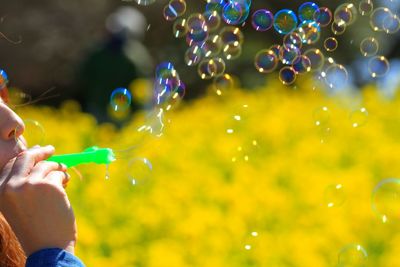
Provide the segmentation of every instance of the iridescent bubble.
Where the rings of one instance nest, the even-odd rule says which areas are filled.
[[[161,62],[156,68],[155,74],[157,81],[158,79],[160,83],[164,83],[168,81],[170,79],[175,77],[179,80],[179,76],[177,72],[174,67],[174,65],[170,62]]]
[[[306,57],[308,57],[311,63],[311,71],[316,71],[321,69],[323,65],[325,60],[325,56],[323,54],[320,50],[315,48],[311,48],[303,53]]]
[[[293,31],[297,26],[298,21],[296,15],[292,10],[286,9],[282,9],[275,14],[274,18],[274,22],[273,24],[275,29],[278,33],[283,34],[283,35]]]
[[[252,27],[258,31],[265,31],[270,29],[273,25],[274,17],[272,13],[268,10],[264,9],[260,9],[260,10],[255,11],[252,16]]]
[[[199,45],[205,41],[208,37],[208,31],[199,31],[195,32],[188,32],[186,36],[186,41],[189,46],[198,45]]]
[[[396,178],[389,178],[381,181],[376,185],[372,192],[372,196],[371,201],[373,211],[383,223],[392,222],[398,222],[400,219],[400,179]]]
[[[186,92],[186,86],[180,79],[178,83],[175,87],[173,92],[171,92],[170,96],[167,101],[165,106],[165,110],[168,111],[176,107],[182,100]]]
[[[338,45],[338,40],[337,42],[336,38],[332,37],[329,37],[325,39],[324,44],[325,49],[329,52],[335,51],[337,49]]]
[[[217,57],[209,60],[208,65],[209,71],[207,72],[211,73],[212,78],[213,77],[217,77],[223,75],[226,67],[225,62],[222,58]]]
[[[333,22],[331,25],[331,29],[334,34],[336,35],[340,35],[344,33],[346,29],[346,24],[342,22],[336,23],[338,22]]]
[[[373,78],[377,77],[381,77],[383,76],[389,71],[390,65],[389,61],[383,56],[375,56],[371,58],[368,63],[368,70],[371,75]]]
[[[180,18],[176,20],[173,25],[173,34],[175,38],[179,38],[183,37],[188,33],[187,20],[182,18]]]
[[[142,186],[147,183],[148,183],[151,177],[152,172],[153,168],[151,163],[148,159],[144,158],[132,158],[128,163],[126,173],[128,173],[128,177],[130,181],[130,183],[134,186]]]
[[[316,126],[326,125],[329,121],[331,116],[331,113],[328,107],[326,106],[321,106],[314,110],[313,115],[314,122]]]
[[[205,17],[202,14],[196,13],[194,14],[193,14],[187,19],[187,23],[188,31],[195,34],[199,32],[207,32],[208,30]]]
[[[203,59],[198,65],[198,73],[201,79],[210,79],[214,77],[212,70],[216,69],[217,67],[211,65],[216,64],[210,59]]]
[[[310,44],[314,44],[318,41],[320,37],[321,31],[319,24],[314,21],[304,21],[298,26],[297,31],[299,34],[301,38],[303,43]]]
[[[0,69],[0,90],[4,88],[7,84],[8,82],[8,76],[4,70],[2,69]]]
[[[200,46],[196,45],[188,48],[185,53],[184,59],[185,63],[189,66],[193,66],[196,65],[202,60],[203,56],[203,51]]]
[[[386,33],[391,34],[397,33],[400,28],[400,21],[398,16],[397,15],[393,15],[385,18],[383,22],[383,29]]]
[[[288,45],[286,46],[281,46],[279,54],[279,58],[282,62],[283,64],[292,65],[296,58],[298,58],[301,54],[301,52],[299,48],[294,45]]]
[[[112,109],[117,112],[120,111],[124,111],[130,108],[130,103],[131,105],[132,98],[131,94],[129,90],[125,88],[118,88],[114,90],[113,91],[110,97],[110,104]]]
[[[388,18],[392,17],[393,15],[390,10],[386,7],[378,7],[380,8],[376,8],[371,14],[370,19],[370,24],[371,28],[375,31],[384,31],[384,21]]]
[[[273,45],[267,50],[269,50],[273,51],[277,58],[279,58],[279,54],[280,52],[281,46],[277,44]]]
[[[338,267],[362,267],[366,264],[368,256],[367,252],[361,245],[357,244],[349,244],[344,247],[339,251],[338,256]]]
[[[303,55],[299,55],[294,61],[292,65],[293,69],[295,70],[297,74],[303,74],[311,71],[311,63],[310,59],[307,56]]]
[[[207,26],[208,32],[213,32],[219,28],[221,22],[221,18],[217,11],[206,11],[203,15],[205,19]]]
[[[372,0],[361,0],[359,4],[359,13],[363,16],[368,15],[372,12],[373,8],[373,4]]]
[[[298,16],[300,20],[300,21],[313,20],[314,20],[314,14],[319,8],[317,4],[312,2],[305,2],[299,7],[298,12]]]
[[[325,74],[326,72],[325,80],[327,84],[330,88],[342,88],[346,86],[348,81],[348,72],[346,68],[342,65],[338,64],[334,64],[326,69]]]
[[[227,24],[235,25],[240,24],[247,11],[246,10],[241,4],[234,1],[229,1],[224,5],[222,13],[222,17]]]
[[[185,13],[186,9],[186,4],[185,0],[171,0],[168,5],[165,6],[163,10],[163,14],[165,19],[168,21],[172,21],[176,19],[177,17],[181,16]]]
[[[271,50],[266,49],[259,51],[256,55],[254,61],[255,66],[258,71],[262,73],[269,73],[275,70],[278,65],[278,59],[274,52]]]
[[[313,20],[315,21],[322,27],[328,26],[332,20],[333,15],[329,8],[325,7],[322,7],[315,11],[315,12],[313,16]]]
[[[221,52],[222,48],[222,43],[221,39],[219,35],[211,35],[213,36],[209,36],[206,41],[205,41],[201,44],[201,48],[206,58],[207,57],[212,57],[216,56]]]
[[[23,121],[25,126],[23,131],[23,135],[28,147],[32,147],[36,145],[44,145],[45,139],[46,136],[44,127],[37,121],[31,119],[27,119]],[[14,132],[16,133],[21,132],[21,131],[22,130],[17,127]],[[19,143],[22,141],[18,138],[20,137],[15,136],[17,143]]]
[[[240,45],[230,44],[223,46],[223,53],[224,57],[228,60],[232,60],[237,58],[240,57],[240,56],[242,52],[242,46]]]
[[[354,23],[357,17],[357,10],[354,4],[352,3],[344,3],[337,7],[334,13],[334,21],[339,24],[344,24],[348,26]]]
[[[300,49],[302,47],[303,41],[299,33],[294,31],[284,36],[283,41],[283,46],[291,46],[293,45]]]
[[[136,3],[140,5],[146,6],[152,4],[156,2],[156,0],[135,0]]]
[[[244,37],[242,31],[237,27],[228,26],[223,28],[222,28],[219,35],[220,35],[222,43],[225,45],[229,45],[231,44],[236,45],[240,45],[243,43]]]
[[[206,9],[205,7],[206,12],[213,11],[215,11],[219,14],[217,15],[221,15],[222,13],[223,8],[225,4],[225,0],[219,0],[217,1],[207,1]]]
[[[362,55],[366,57],[368,57],[376,55],[378,51],[379,47],[379,45],[378,40],[373,37],[368,37],[364,39],[363,39],[360,44],[360,50]]]
[[[333,184],[328,186],[327,186],[324,192],[324,199],[325,203],[328,208],[338,207],[342,205],[345,201],[346,199],[346,194],[345,192],[342,184]]]
[[[282,68],[281,69],[279,72],[279,80],[285,85],[290,85],[294,83],[297,77],[296,71],[290,66],[286,66]]]
[[[349,116],[349,119],[353,128],[356,128],[362,126],[366,124],[368,120],[368,112],[366,108],[364,107],[363,106],[362,108],[352,111]]]
[[[230,91],[234,88],[234,81],[231,75],[227,74],[224,74],[220,76],[214,78],[213,85],[213,87],[217,95],[221,96],[224,95]]]

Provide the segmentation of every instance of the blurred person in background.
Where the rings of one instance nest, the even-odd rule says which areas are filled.
[[[107,32],[107,36],[103,44],[101,44],[91,53],[83,63],[79,71],[78,80],[79,94],[78,99],[80,99],[85,111],[94,115],[97,119],[99,123],[113,121],[108,111],[109,109],[110,96],[113,90],[120,87],[127,88],[135,80],[139,78],[148,78],[152,75],[153,68],[151,56],[146,48],[142,43],[147,27],[147,23],[145,18],[142,13],[134,8],[125,6],[119,8],[107,18],[105,24]],[[139,110],[140,106],[133,100],[131,107],[131,111]]]

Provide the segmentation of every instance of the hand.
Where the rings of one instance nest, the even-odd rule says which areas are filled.
[[[17,157],[12,159],[8,162],[0,173],[0,211],[4,216],[14,231],[27,256],[41,249],[48,248],[61,248],[73,253],[77,237],[77,232],[76,223],[73,211],[64,188],[70,178],[66,173],[66,166],[52,162],[43,161],[54,153],[54,149],[51,145],[45,147],[35,147],[20,153]]]

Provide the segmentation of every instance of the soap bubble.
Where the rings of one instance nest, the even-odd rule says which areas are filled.
[[[325,7],[322,7],[315,11],[315,12],[313,16],[313,20],[315,21],[322,27],[328,26],[332,20],[333,15],[329,8]]]
[[[135,0],[136,3],[140,5],[146,6],[152,4],[156,2],[156,0]]]
[[[283,64],[287,64],[288,65],[293,64],[293,63],[297,57],[298,58],[301,54],[301,52],[299,48],[294,45],[288,45],[286,46],[281,46],[279,53],[279,58]]]
[[[375,56],[371,58],[368,63],[368,70],[369,72],[373,78],[377,77],[381,77],[385,75],[389,70],[390,66],[389,61],[383,56]]]
[[[219,35],[220,35],[222,43],[225,45],[229,45],[231,44],[236,45],[240,45],[243,43],[244,39],[243,33],[242,32],[238,27],[228,26],[223,28],[222,28]]]
[[[203,59],[198,65],[198,73],[201,79],[210,79],[214,77],[214,73],[212,71],[218,67],[212,65],[216,63],[210,60],[212,59]]]
[[[342,23],[348,26],[354,23],[357,18],[357,10],[354,4],[352,3],[345,3],[340,5],[336,8],[336,9],[334,13],[334,21],[340,25]]]
[[[274,52],[273,51],[268,49],[265,49],[258,52],[255,57],[254,63],[257,70],[262,73],[269,73],[275,70],[278,65],[278,59]]]
[[[290,66],[286,66],[282,68],[281,69],[279,72],[279,78],[281,82],[285,85],[290,85],[294,83],[297,77],[296,71]]]
[[[189,46],[196,45],[198,45],[204,42],[208,37],[208,31],[199,31],[195,32],[188,32],[186,36],[186,41]]]
[[[225,62],[222,58],[217,57],[209,60],[208,62],[209,74],[210,72],[212,77],[217,77],[223,75],[226,67]]]
[[[269,46],[269,50],[273,51],[275,55],[279,58],[279,54],[281,47],[280,45],[276,44],[274,46],[273,44],[270,48]]]
[[[168,111],[176,107],[182,100],[185,95],[186,91],[186,86],[180,79],[174,89],[170,94],[170,96],[164,106],[165,106],[165,110]]]
[[[200,46],[196,45],[188,48],[185,53],[184,59],[185,63],[189,66],[193,66],[198,64],[202,59],[203,55],[203,51]]]
[[[373,4],[372,0],[361,0],[359,4],[359,13],[363,16],[368,15],[372,12],[373,8]]]
[[[221,39],[219,35],[210,35],[201,45],[201,49],[206,57],[212,57],[216,56],[221,52],[222,48],[222,43]]]
[[[293,31],[297,26],[298,21],[296,15],[292,10],[286,9],[282,9],[275,14],[274,19],[274,27],[277,32],[283,35]]]
[[[327,84],[330,88],[342,88],[347,85],[348,79],[348,73],[346,68],[342,65],[338,64],[335,64],[328,67],[325,72],[326,73],[325,77],[324,77]]]
[[[215,11],[220,15],[222,14],[222,11],[225,4],[225,0],[219,0],[215,1],[207,1],[206,9],[205,7],[206,12]]]
[[[332,37],[329,37],[325,39],[324,44],[325,49],[329,52],[335,51],[337,49],[338,45],[338,40],[337,42],[336,38]]]
[[[220,76],[214,78],[213,85],[213,87],[217,95],[222,96],[220,95],[224,95],[228,92],[231,91],[234,87],[234,81],[231,75],[227,74],[224,74]]]
[[[303,74],[311,71],[311,63],[310,59],[307,56],[303,55],[299,55],[294,61],[292,65],[293,69],[295,70],[297,74]]]
[[[293,45],[300,49],[302,47],[303,41],[299,33],[297,32],[291,32],[284,36],[283,41],[283,46],[289,46]]]
[[[395,221],[397,223],[400,219],[400,179],[396,178],[389,178],[381,181],[376,185],[372,192],[372,196],[371,201],[373,211],[383,223]]]
[[[368,112],[366,108],[364,107],[361,108],[353,111],[352,111],[349,116],[349,119],[351,123],[352,127],[356,128],[362,126],[366,124],[368,120]]]
[[[208,32],[213,32],[219,28],[221,22],[221,18],[217,11],[213,10],[215,11],[206,11],[203,15],[205,19],[207,26]]]
[[[4,88],[7,84],[8,82],[8,76],[4,70],[2,69],[0,69],[0,90]]]
[[[298,26],[297,31],[299,34],[301,38],[303,43],[310,44],[314,44],[318,41],[320,37],[321,31],[319,24],[314,21],[304,21]]]
[[[349,244],[344,247],[339,251],[338,256],[338,267],[362,267],[366,264],[368,256],[367,252],[361,245],[357,244]]]
[[[182,18],[180,18],[176,20],[173,25],[173,34],[175,38],[179,38],[183,37],[188,33],[187,20]]]
[[[360,44],[360,50],[362,55],[366,57],[368,57],[376,55],[378,51],[379,47],[379,45],[378,40],[373,37],[368,37],[364,39],[363,39]]]
[[[194,33],[195,34],[199,32],[207,32],[208,30],[205,17],[201,14],[200,13],[196,13],[191,15],[190,15],[187,20],[187,26],[190,33]]]
[[[170,62],[162,62],[156,67],[155,74],[157,80],[158,78],[159,82],[159,83],[163,83],[168,82],[169,79],[176,77],[179,79],[179,76],[172,63]]]
[[[46,136],[44,127],[37,121],[31,119],[27,119],[23,121],[25,126],[23,135],[29,147],[32,147],[36,145],[40,145],[40,146],[44,145],[45,140],[45,136]],[[17,128],[15,129],[15,133],[19,132],[22,130]],[[18,143],[19,142],[21,141],[15,135],[15,137]]]
[[[240,57],[240,56],[242,52],[242,46],[238,44],[239,45],[232,44],[228,44],[223,47],[223,54],[227,60],[232,60],[237,58]]]
[[[111,107],[115,112],[124,111],[130,108],[131,102],[132,102],[132,98],[131,94],[129,90],[125,88],[118,88],[114,90],[113,91],[110,97],[110,105]]]
[[[298,12],[298,16],[300,20],[300,21],[313,20],[314,20],[314,14],[319,8],[317,4],[312,2],[305,2],[299,7]]]
[[[346,194],[345,192],[342,184],[333,184],[326,187],[324,193],[324,199],[326,206],[330,208],[335,207],[337,207],[342,206],[346,199]]]
[[[270,29],[273,25],[274,17],[272,13],[268,10],[264,9],[260,9],[260,10],[255,11],[252,16],[252,27],[258,31],[265,31]]]
[[[302,53],[307,57],[308,57],[311,63],[311,71],[316,71],[321,69],[324,64],[325,58],[324,54],[318,49],[314,48],[312,48]]]
[[[391,15],[393,16],[388,16],[384,19],[383,24],[383,29],[386,33],[390,34],[394,34],[395,33],[399,30],[400,26],[400,21],[398,16],[396,15]]]
[[[336,35],[340,35],[344,33],[346,29],[346,24],[342,22],[333,22],[331,25],[331,29],[334,34]]]
[[[148,159],[144,158],[132,158],[128,163],[127,169],[128,177],[130,181],[133,186],[142,186],[147,183],[149,182],[153,168],[151,163]]]
[[[181,16],[185,13],[186,9],[186,2],[183,0],[171,0],[168,5],[165,6],[163,10],[163,14],[165,19],[168,21],[172,21],[176,19],[177,17]]]
[[[331,116],[331,113],[328,107],[326,106],[323,106],[319,107],[313,111],[313,116],[314,122],[316,126],[326,125],[329,121]]]
[[[384,23],[386,19],[392,17],[393,15],[390,10],[386,7],[381,7],[377,8],[371,13],[370,18],[370,24],[371,28],[375,31],[384,31]]]
[[[239,24],[243,22],[243,17],[247,14],[248,16],[248,11],[244,6],[237,2],[231,1],[229,1],[224,5],[222,13],[222,17],[227,24],[235,25]]]

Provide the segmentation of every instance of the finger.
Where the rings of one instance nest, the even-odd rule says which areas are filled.
[[[17,158],[11,158],[13,159],[9,160],[3,168],[0,175],[0,188],[2,188],[4,184],[6,184],[8,181],[8,177],[9,177],[16,159]]]
[[[52,146],[46,146],[44,147],[32,148],[22,152],[18,155],[16,160],[13,166],[12,170],[10,174],[12,176],[21,177],[25,177],[29,175],[32,169],[37,163],[46,159],[51,156],[54,152],[54,147]]]
[[[41,161],[34,166],[29,176],[30,179],[42,179],[47,176],[50,172],[55,171],[60,171],[65,172],[68,168],[63,164],[47,161]]]
[[[68,182],[70,177],[68,176],[70,175],[65,172],[61,171],[53,171],[49,173],[45,178],[47,181],[57,186],[64,187]]]

